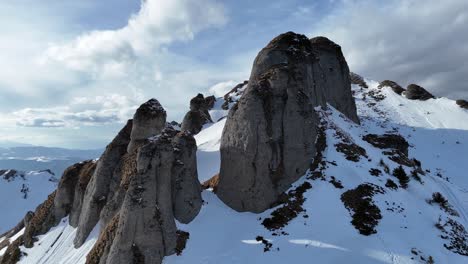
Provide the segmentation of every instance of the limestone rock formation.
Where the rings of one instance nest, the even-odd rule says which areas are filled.
[[[389,80],[385,80],[381,82],[380,82],[378,86],[378,88],[382,89],[382,88],[386,87],[390,87],[392,90],[394,92],[400,95],[404,92],[407,91],[403,88],[397,83],[393,81]]]
[[[119,222],[114,240],[110,249],[106,263],[136,263],[134,258],[137,251],[143,263],[161,263],[163,257],[175,253],[177,234],[175,219],[183,223],[189,223],[198,213],[202,205],[201,186],[198,180],[196,165],[196,143],[191,135],[183,132],[178,133],[171,128],[166,128],[157,139],[142,147],[138,155],[138,175],[131,180],[130,185],[121,209]]]
[[[413,100],[419,100],[423,101],[434,98],[434,96],[421,86],[415,84],[411,84],[409,85],[408,85],[405,95],[408,99]]]
[[[133,127],[136,129],[132,129],[131,136],[130,135],[131,140],[128,146],[128,151],[129,153],[134,151],[140,146],[144,144],[146,139],[152,136],[159,134],[164,128],[166,124],[166,113],[164,109],[159,102],[159,101],[153,98],[143,104],[139,107],[134,115],[133,120]]]
[[[319,71],[313,72],[315,82],[322,91],[326,101],[327,102],[354,122],[359,124],[359,120],[354,99],[352,95],[350,79],[350,73],[349,68],[342,52],[341,47],[332,41],[325,37],[315,37],[310,40],[312,47],[312,51],[316,57],[316,63],[319,67]]]
[[[461,100],[456,100],[456,104],[460,106],[460,107],[464,109],[468,109],[468,101],[460,99]]]
[[[259,54],[255,60],[247,87],[239,101],[231,109],[223,132],[221,144],[221,165],[217,195],[229,206],[238,211],[261,212],[271,207],[282,193],[308,169],[315,154],[315,143],[319,120],[314,110],[314,106],[326,106],[327,101],[352,119],[358,122],[355,105],[351,92],[349,70],[338,45],[322,37],[309,40],[305,36],[289,32],[274,38]]]
[[[127,152],[127,148],[130,141],[130,134],[136,128],[132,128],[132,121],[129,121],[125,126],[108,146],[99,160],[95,170],[88,185],[87,185],[77,226],[77,233],[74,241],[76,247],[81,246],[99,220],[101,211],[106,203],[108,199],[111,186],[115,186],[115,182],[120,182],[120,179],[116,179],[114,176],[114,172],[119,166],[119,164],[122,158]],[[149,126],[140,123],[140,127],[145,128]],[[138,109],[143,113],[142,106]],[[138,132],[134,134],[139,134]]]
[[[213,95],[205,98],[202,94],[199,94],[190,100],[190,109],[185,116],[182,123],[181,128],[182,131],[188,131],[193,134],[196,134],[200,132],[204,124],[208,123],[212,121],[211,117],[208,111],[213,107],[216,100]]]

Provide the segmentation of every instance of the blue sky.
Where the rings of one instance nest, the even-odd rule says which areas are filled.
[[[152,97],[159,99],[168,112],[170,119],[180,120],[188,107],[189,99],[199,92],[209,93],[211,87],[226,87],[248,78],[252,63],[259,50],[278,34],[291,30],[308,36],[325,35],[341,45],[352,71],[376,80],[392,79],[404,85],[414,82],[424,86],[439,96],[468,99],[468,49],[465,44],[468,40],[468,2],[463,0],[392,0],[388,1],[354,0],[285,1],[157,0],[100,0],[71,1],[67,0],[18,0],[0,2],[0,141],[13,141],[40,145],[76,148],[92,148],[105,146],[139,104]]]

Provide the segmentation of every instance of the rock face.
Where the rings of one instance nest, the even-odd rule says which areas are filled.
[[[169,124],[160,130],[160,123],[165,120],[165,112],[156,100],[152,99],[141,106],[136,112],[137,126],[130,120],[108,146],[98,161],[86,161],[73,165],[65,171],[55,192],[33,212],[28,213],[17,229],[25,228],[24,234],[13,243],[7,246],[13,257],[20,256],[20,246],[33,247],[37,236],[47,232],[67,215],[71,226],[77,227],[74,245],[79,248],[99,222],[101,232],[98,240],[87,257],[86,264],[143,263],[161,263],[163,258],[176,252],[177,240],[180,233],[176,227],[176,220],[184,224],[191,222],[199,212],[203,203],[201,195],[202,187],[198,179],[196,154],[197,148],[195,140],[190,132],[176,130]],[[210,107],[214,103],[213,98],[204,98],[204,104]],[[127,152],[132,141],[135,148]],[[194,101],[194,109],[200,109]],[[19,231],[14,229],[12,235]]]
[[[221,166],[216,195],[229,206],[238,211],[261,212],[271,207],[282,193],[308,169],[315,154],[315,143],[319,120],[314,110],[314,106],[326,106],[327,101],[352,119],[358,123],[355,105],[350,89],[349,70],[338,46],[324,37],[309,40],[305,36],[289,32],[274,38],[259,54],[255,60],[247,87],[239,101],[230,110],[222,136],[221,147]]]
[[[385,87],[389,87],[393,90],[392,91],[400,95],[404,92],[407,91],[403,88],[397,83],[393,81],[389,80],[385,80],[381,82],[380,83],[377,87],[381,89]]]
[[[359,120],[354,99],[352,95],[350,79],[350,73],[349,68],[341,50],[341,47],[332,41],[325,37],[316,37],[309,40],[312,44],[312,51],[318,59],[317,63],[319,67],[319,72],[314,73],[315,81],[322,90],[324,96],[327,103],[331,104],[335,108],[354,122],[359,124]]]
[[[456,100],[456,104],[460,106],[461,108],[468,109],[468,101],[464,100],[459,99],[461,100]]]
[[[182,131],[188,131],[193,134],[196,134],[200,132],[204,124],[208,123],[212,121],[211,117],[208,111],[213,107],[216,100],[213,95],[205,98],[202,94],[198,94],[197,96],[191,99],[190,104],[190,110],[185,116],[182,123],[181,128]]]
[[[355,73],[351,72],[350,73],[350,78],[351,84],[359,85],[360,87],[364,88],[368,88],[368,86],[363,77]]]
[[[138,175],[131,180],[129,188],[121,209],[119,223],[106,263],[161,263],[163,257],[175,253],[177,234],[175,219],[183,223],[188,223],[197,215],[202,205],[201,186],[197,179],[196,160],[196,142],[189,134],[179,133],[172,129],[166,129],[158,139],[142,147],[138,155]],[[135,262],[135,255],[139,255],[142,262]]]
[[[434,98],[434,96],[422,87],[415,84],[410,84],[407,88],[405,95],[408,99],[413,100],[419,100],[423,101]]]
[[[132,129],[131,136],[130,135],[131,140],[128,146],[128,153],[132,152],[140,146],[144,144],[146,139],[152,136],[159,134],[166,125],[166,113],[164,109],[159,102],[159,101],[153,98],[140,106],[137,110],[133,118],[133,126],[136,129]]]

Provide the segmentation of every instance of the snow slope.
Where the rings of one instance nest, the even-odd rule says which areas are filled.
[[[4,233],[17,224],[25,215],[29,211],[34,211],[36,207],[46,199],[48,195],[56,189],[58,181],[56,177],[47,171],[37,172],[38,171],[22,172],[16,172],[14,176],[8,178],[9,170],[2,173],[0,171],[0,234]]]
[[[444,234],[436,225],[442,226],[451,219],[468,228],[468,162],[468,111],[460,108],[452,101],[444,98],[432,99],[424,102],[408,100],[388,89],[377,89],[377,83],[368,81],[370,89],[353,88],[362,125],[355,125],[334,109],[319,112],[324,122],[327,146],[323,153],[324,164],[321,178],[312,178],[310,172],[292,186],[291,191],[306,182],[313,186],[304,193],[303,210],[282,229],[270,231],[261,224],[277,207],[260,214],[238,213],[223,204],[210,189],[203,192],[204,205],[199,215],[188,225],[178,224],[179,228],[191,234],[183,254],[166,257],[163,262],[167,264],[189,263],[218,264],[279,263],[428,263],[430,257],[437,263],[467,263],[468,257],[452,252],[443,246],[450,244],[451,234]],[[408,188],[391,189],[385,186],[388,179],[398,182],[395,177],[383,171],[380,176],[372,176],[369,171],[377,168],[383,170],[380,164],[381,159],[391,170],[398,167],[382,150],[374,147],[361,138],[368,133],[380,134],[397,133],[404,136],[410,144],[409,157],[418,159],[426,173],[421,176],[421,183],[411,177]],[[83,263],[97,236],[96,229],[83,247],[74,250],[72,242],[74,231],[64,218],[61,224],[39,239],[33,249],[23,249],[28,255],[22,258],[21,263]],[[340,195],[364,183],[375,184],[384,190],[372,197],[373,203],[380,209],[382,217],[375,228],[376,233],[368,236],[363,235],[351,224],[353,212],[345,207]],[[199,177],[202,182],[219,172],[219,145],[227,111],[220,109],[222,99],[220,98],[211,113],[218,122],[207,125],[196,137],[198,148],[197,156]],[[345,141],[353,143],[365,149],[367,157],[361,156],[357,162],[349,160],[335,146]],[[450,214],[437,205],[427,203],[434,192],[440,192],[458,214]],[[375,99],[370,92],[386,98],[380,101]],[[458,232],[464,239],[468,239],[465,233]],[[410,168],[405,167],[406,172],[410,174]]]

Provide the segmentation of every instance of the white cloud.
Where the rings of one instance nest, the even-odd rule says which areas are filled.
[[[210,87],[208,91],[216,97],[221,97],[223,96],[236,86],[236,85],[241,82],[236,82],[231,80],[231,81],[220,82]]]
[[[71,69],[92,74],[92,78],[108,78],[122,75],[137,63],[141,57],[154,57],[156,53],[164,52],[165,46],[176,41],[185,41],[193,39],[198,32],[208,28],[222,26],[226,21],[223,6],[213,0],[200,0],[196,1],[186,0],[149,0],[143,1],[140,11],[129,19],[128,23],[125,27],[115,30],[98,30],[89,32],[79,36],[74,40],[68,43],[51,45],[42,59],[42,64],[59,63]]]
[[[107,96],[85,97],[77,97],[72,99],[70,104],[48,108],[26,108],[12,113],[17,125],[24,127],[72,127],[106,125],[114,123],[123,123],[127,120],[132,117],[133,113],[140,103],[141,98],[137,95],[133,98],[129,98],[118,94],[112,94]]]
[[[351,70],[376,80],[391,79],[404,85],[414,82],[424,86],[440,96],[457,97],[461,96],[468,97],[468,52],[465,44],[468,40],[468,28],[466,24],[468,17],[468,1],[460,0],[448,0],[444,1],[432,0],[400,0],[384,1],[354,0],[352,1],[342,1],[341,6],[326,19],[319,24],[311,35],[326,35],[342,46]]]

